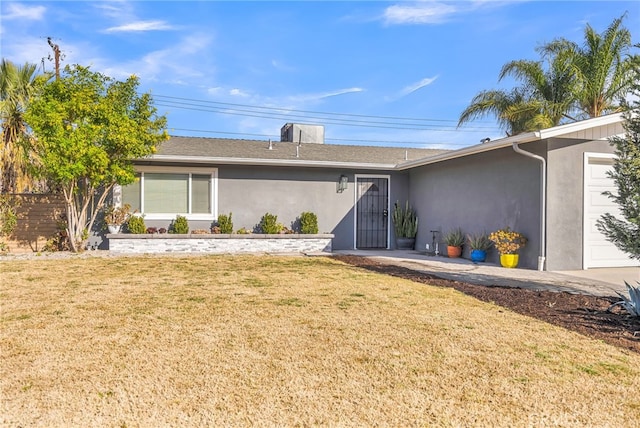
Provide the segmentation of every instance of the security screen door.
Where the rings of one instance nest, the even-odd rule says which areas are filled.
[[[388,178],[361,177],[357,177],[356,229],[356,248],[361,249],[386,249],[388,246],[388,192],[389,182]]]

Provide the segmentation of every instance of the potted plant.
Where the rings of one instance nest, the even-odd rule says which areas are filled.
[[[464,244],[465,238],[463,231],[459,228],[457,228],[452,230],[445,234],[444,239],[447,246],[447,251],[448,257],[453,258],[461,257],[460,256],[462,253],[462,245]]]
[[[527,239],[521,234],[512,230],[508,227],[496,231],[490,234],[489,238],[494,244],[500,255],[501,266],[509,268],[514,268],[518,266],[519,256],[518,251],[525,246]]]
[[[123,206],[119,207],[112,205],[107,206],[104,211],[104,222],[107,226],[109,233],[115,234],[120,232],[123,224],[126,223],[130,216],[130,208],[131,208],[129,204],[124,204]]]
[[[415,246],[415,238],[417,234],[418,224],[418,220],[416,212],[411,207],[408,201],[406,201],[404,208],[396,202],[392,213],[392,220],[394,224],[394,229],[396,240],[396,248],[400,250],[413,250]]]
[[[473,262],[484,262],[486,259],[487,252],[493,244],[486,233],[474,235],[468,235],[467,238],[469,244],[470,252],[470,257]]]

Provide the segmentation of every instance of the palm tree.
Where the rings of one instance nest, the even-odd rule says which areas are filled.
[[[492,114],[496,116],[500,125],[509,136],[524,132],[555,126],[559,124],[566,119],[574,119],[569,115],[573,101],[572,93],[575,82],[570,66],[565,55],[556,55],[549,58],[548,72],[543,69],[543,62],[524,60],[512,61],[504,65],[499,76],[499,81],[510,75],[523,84],[509,92],[499,90],[483,91],[476,95],[469,106],[463,111],[459,119],[458,126],[476,118]]]
[[[482,91],[473,98],[470,105],[463,111],[459,119],[458,126],[477,118],[481,118],[492,114],[496,117],[501,128],[503,128],[508,136],[517,134],[526,131],[526,124],[529,114],[527,97],[518,87],[508,92],[500,90],[492,90]]]
[[[15,193],[29,190],[37,184],[30,177],[27,170],[28,164],[28,154],[25,143],[29,138],[26,124],[23,116],[34,88],[36,80],[36,65],[27,63],[23,66],[16,65],[10,61],[3,59],[0,64],[0,116],[2,123],[0,145],[0,160],[2,167],[2,173],[0,177],[0,193]]]
[[[603,33],[599,35],[588,23],[584,32],[584,41],[582,46],[563,38],[557,39],[542,47],[542,51],[554,55],[568,55],[572,64],[572,69],[577,81],[575,96],[579,110],[587,117],[595,117],[610,113],[621,111],[620,101],[628,94],[633,81],[632,64],[634,57],[628,54],[632,48],[631,33],[621,25],[626,14],[619,18],[615,19]]]

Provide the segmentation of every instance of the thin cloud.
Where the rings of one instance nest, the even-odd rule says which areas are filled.
[[[44,6],[28,6],[18,3],[9,3],[6,5],[7,13],[2,15],[3,20],[23,19],[30,20],[41,20],[44,16],[46,9]]]
[[[342,89],[330,92],[323,93],[316,96],[316,98],[320,99],[332,97],[346,94],[353,93],[363,92],[365,90],[364,89],[356,87],[351,88],[343,89]]]
[[[457,7],[447,4],[435,2],[428,2],[428,3],[412,5],[395,5],[387,7],[384,12],[383,17],[385,24],[390,25],[415,24],[438,24],[446,21],[452,15],[460,11]]]
[[[386,25],[439,24],[450,21],[455,15],[475,13],[481,10],[486,10],[504,7],[514,3],[522,2],[524,0],[474,0],[472,1],[459,1],[455,2],[443,1],[426,1],[409,4],[398,4],[387,7],[384,11],[381,18]]]
[[[111,27],[105,30],[106,33],[129,32],[137,32],[156,31],[171,30],[175,28],[164,21],[155,20],[153,21],[138,21],[125,24],[119,26]]]
[[[249,94],[240,89],[236,88],[234,88],[229,91],[229,95],[237,97],[242,97],[244,98],[249,97]]]
[[[421,80],[420,81],[406,87],[400,92],[400,96],[405,96],[414,92],[424,87],[429,85],[435,81],[439,76],[435,76],[433,77],[428,77]]]

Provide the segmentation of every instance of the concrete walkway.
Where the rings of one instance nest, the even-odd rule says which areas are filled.
[[[635,286],[640,277],[640,267],[595,269],[579,271],[551,272],[517,268],[509,269],[490,263],[475,263],[461,258],[453,259],[441,256],[429,256],[422,252],[414,251],[386,250],[373,251],[359,250],[341,250],[332,252],[336,254],[346,254],[373,258],[379,262],[397,265],[436,276],[441,278],[481,285],[492,285],[525,288],[535,290],[541,290],[618,297],[616,291],[628,296],[624,280]]]

